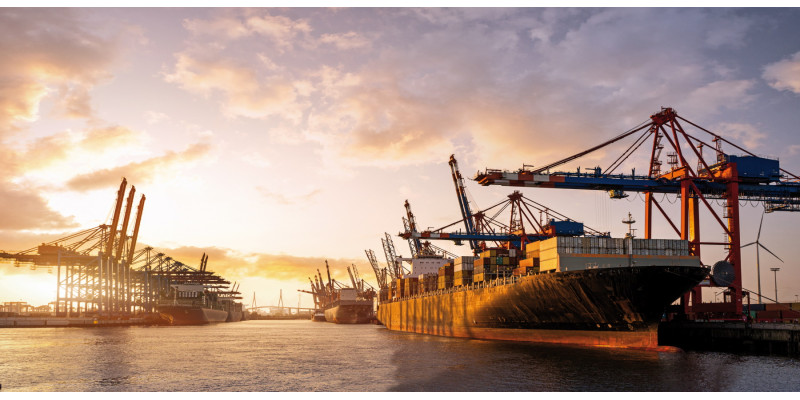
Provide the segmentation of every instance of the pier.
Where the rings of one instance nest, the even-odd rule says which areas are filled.
[[[720,322],[672,321],[659,324],[659,345],[674,346],[685,350],[704,351],[715,351],[742,354],[776,355],[794,357],[800,356],[800,324],[772,323]]]

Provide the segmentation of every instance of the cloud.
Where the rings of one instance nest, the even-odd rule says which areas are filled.
[[[326,258],[318,257],[301,257],[282,254],[248,253],[241,253],[231,249],[214,247],[204,248],[189,246],[174,248],[158,249],[156,250],[195,268],[199,267],[199,260],[203,253],[209,254],[208,269],[231,281],[238,280],[248,277],[261,277],[270,279],[296,281],[307,281],[308,277],[314,278],[318,268],[327,279],[325,265]],[[373,278],[371,283],[375,285],[373,274],[363,275],[371,270],[367,259],[339,259],[327,258],[333,278],[342,282],[349,283],[349,278],[345,268],[352,264],[363,267],[359,269],[365,279]]]
[[[10,179],[26,172],[43,169],[65,160],[82,152],[87,152],[95,155],[114,148],[122,147],[141,139],[141,134],[126,127],[115,125],[101,127],[89,128],[85,131],[65,131],[33,139],[24,147],[10,151],[0,159],[0,178]]]
[[[497,9],[428,9],[387,11],[374,14],[382,28],[387,20],[399,27],[390,31],[358,23],[359,18],[346,10],[337,14],[344,33],[321,21],[314,12],[309,19],[294,19],[251,11],[193,22],[186,27],[197,36],[187,50],[178,54],[176,64],[166,79],[189,91],[220,100],[222,111],[231,116],[274,120],[270,133],[274,138],[317,143],[326,166],[396,166],[438,162],[456,149],[456,143],[467,143],[476,162],[492,165],[514,159],[524,162],[537,162],[602,141],[597,134],[611,137],[640,123],[662,106],[673,106],[694,120],[745,107],[754,101],[755,81],[738,76],[735,68],[707,54],[740,46],[754,22],[727,10],[647,9],[558,9],[514,11]],[[342,55],[324,50],[327,45],[343,49],[372,48],[375,52]],[[225,46],[202,43],[212,33],[227,32]],[[557,146],[542,145],[561,137],[572,139]],[[263,45],[256,40],[264,35],[274,39]],[[240,57],[246,48],[253,57]],[[314,36],[323,27],[329,30]]]
[[[5,183],[0,186],[0,223],[0,231],[4,230],[63,229],[78,227],[76,223],[72,217],[66,217],[51,209],[43,198],[34,190]],[[38,243],[29,243],[33,245]]]
[[[293,195],[282,192],[274,192],[262,186],[257,186],[256,189],[265,197],[281,205],[295,205],[305,203],[309,201],[322,192],[318,188],[306,193]]]
[[[114,147],[119,147],[136,142],[140,137],[140,133],[134,131],[129,128],[117,125],[100,128],[96,128],[88,130],[85,136],[78,146],[89,151],[99,152]]]
[[[219,92],[223,96],[222,107],[224,114],[235,117],[264,118],[277,114],[289,120],[298,121],[302,116],[302,111],[296,102],[298,94],[292,81],[279,76],[259,76],[257,70],[232,60],[218,59],[205,59],[185,53],[177,54],[177,62],[173,73],[165,74],[165,81],[176,83],[183,89],[206,96]]]
[[[715,127],[712,131],[725,138],[726,138],[751,151],[762,146],[764,141],[768,138],[768,135],[760,131],[753,125],[745,123],[721,123]]]
[[[42,99],[47,93],[47,88],[42,84],[28,80],[19,78],[15,79],[0,79],[0,138],[2,138],[2,134],[10,132],[18,128],[18,123],[23,122],[29,122],[35,120],[38,116],[39,105]]]
[[[230,15],[209,19],[188,19],[184,21],[184,27],[194,35],[201,37],[222,37],[229,40],[242,38],[256,35],[267,39],[279,49],[283,51],[293,48],[298,36],[304,36],[312,31],[306,19],[299,19],[295,20],[284,16],[274,16],[267,13],[261,13],[250,10],[243,10],[240,15]]]
[[[0,11],[0,51],[3,55],[3,62],[0,67],[0,135],[20,128],[20,123],[34,121],[38,116],[39,105],[45,98],[52,97],[54,101],[54,111],[68,118],[88,118],[92,115],[90,91],[95,85],[109,77],[108,69],[118,55],[116,37],[106,38],[86,28],[87,24],[81,18],[79,11],[68,9],[41,9],[7,8]]]
[[[772,87],[777,90],[781,91],[785,90],[800,94],[800,51],[789,58],[764,66],[762,77]]]
[[[121,178],[125,177],[132,181],[143,183],[150,182],[159,174],[165,173],[184,164],[194,162],[208,153],[211,149],[210,145],[203,143],[198,143],[191,146],[182,152],[178,153],[170,151],[161,156],[151,158],[144,161],[131,163],[113,168],[100,170],[76,176],[66,183],[66,187],[72,190],[83,191],[107,187],[112,187],[118,184]]]
[[[343,34],[323,34],[320,38],[320,42],[324,44],[331,44],[341,50],[370,47],[371,41],[356,32],[351,31]]]

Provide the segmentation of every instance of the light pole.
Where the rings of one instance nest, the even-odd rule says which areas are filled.
[[[775,302],[778,303],[777,281],[777,272],[781,269],[779,268],[770,268],[770,270],[774,272],[775,280]]]

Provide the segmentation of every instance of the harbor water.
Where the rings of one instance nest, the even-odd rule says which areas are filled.
[[[48,328],[0,329],[0,383],[3,391],[83,392],[88,391],[338,391],[752,391],[800,391],[800,360],[791,358],[691,352],[666,353],[458,339],[391,331],[377,325],[340,325],[302,320],[267,321],[261,320],[201,326],[162,327]]]

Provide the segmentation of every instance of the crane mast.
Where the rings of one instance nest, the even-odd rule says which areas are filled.
[[[451,155],[449,162],[457,196],[461,213],[467,234],[473,235],[477,233],[473,219],[473,216],[466,193],[466,189],[463,178],[458,167],[457,161],[453,155]],[[477,240],[473,239],[469,240],[470,249],[474,252],[480,251],[480,247]]]

